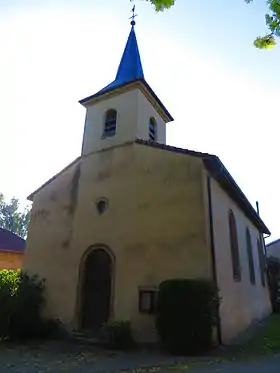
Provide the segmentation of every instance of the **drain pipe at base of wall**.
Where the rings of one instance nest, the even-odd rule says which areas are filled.
[[[207,177],[207,185],[208,203],[209,217],[210,239],[211,258],[212,264],[212,268],[214,281],[217,288],[218,288],[217,274],[216,263],[215,246],[214,235],[213,214],[212,198],[211,189],[211,178],[208,174]],[[218,344],[222,344],[222,340],[221,325],[219,311],[219,305],[217,310],[218,316],[217,333],[218,343]]]

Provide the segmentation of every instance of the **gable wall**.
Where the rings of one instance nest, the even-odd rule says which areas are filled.
[[[72,224],[77,202],[77,197],[78,183],[80,172],[79,161],[71,166],[42,189],[35,196],[33,202],[23,265],[23,268],[29,272],[37,274],[51,283],[55,281],[57,285],[54,290],[47,293],[48,300],[47,305],[50,310],[53,310],[53,304],[58,296],[63,304],[68,303],[68,297],[67,290],[69,281],[66,274],[64,276],[64,267],[67,266],[67,273],[71,273],[71,267],[68,260],[69,250],[71,244],[73,227]],[[56,311],[53,316],[57,316]]]
[[[201,159],[133,143],[125,146],[108,149],[82,158],[76,209],[72,220],[62,208],[70,202],[70,191],[74,168],[41,191],[35,198],[30,229],[27,241],[27,251],[25,267],[38,273],[46,278],[48,286],[48,310],[71,327],[78,327],[81,310],[79,306],[81,292],[80,287],[83,271],[81,264],[85,253],[91,246],[105,245],[111,249],[116,259],[115,275],[113,289],[113,307],[111,317],[119,320],[130,319],[137,337],[142,340],[155,339],[153,317],[138,313],[138,286],[158,286],[161,281],[170,278],[212,278],[212,271],[208,237],[206,233],[206,223],[204,202],[203,165]],[[101,197],[108,197],[109,209],[99,216],[94,203]],[[34,220],[35,211],[45,210],[49,211],[47,219]],[[67,248],[62,246],[69,228],[72,227],[71,242]],[[56,201],[51,200],[52,192],[56,194]]]

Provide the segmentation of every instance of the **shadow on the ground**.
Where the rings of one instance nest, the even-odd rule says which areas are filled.
[[[105,350],[95,345],[79,344],[67,339],[45,342],[34,342],[26,344],[0,343],[0,373],[55,373],[59,372],[72,373],[115,373],[119,372],[142,373],[175,373],[188,371],[203,366],[210,370],[218,365],[224,366],[229,363],[261,360],[270,356],[274,356],[280,352],[280,315],[273,315],[263,323],[248,331],[230,346],[221,346],[211,351],[208,355],[201,357],[179,357],[163,354],[160,350],[142,347],[126,352]]]

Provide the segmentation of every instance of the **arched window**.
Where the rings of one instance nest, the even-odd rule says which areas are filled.
[[[253,258],[253,254],[251,236],[248,227],[246,229],[246,237],[247,251],[249,270],[250,280],[253,285],[256,283],[255,274],[254,262]]]
[[[106,137],[114,136],[116,132],[117,115],[117,111],[113,109],[111,109],[106,112],[104,126],[103,132],[103,136]]]
[[[154,118],[150,118],[149,123],[149,140],[153,141],[153,142],[157,140],[157,124]]]
[[[232,211],[231,209],[229,212],[229,222],[230,242],[232,261],[232,265],[233,277],[235,281],[241,281],[241,274],[240,261],[238,243],[238,239],[235,216]]]
[[[262,285],[265,286],[265,259],[264,254],[263,247],[259,239],[258,238],[257,243],[259,259],[259,265],[261,280]]]

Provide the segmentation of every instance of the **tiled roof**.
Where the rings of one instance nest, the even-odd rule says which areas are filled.
[[[1,228],[0,229],[0,251],[22,252],[24,252],[26,243],[24,239],[8,230]]]

